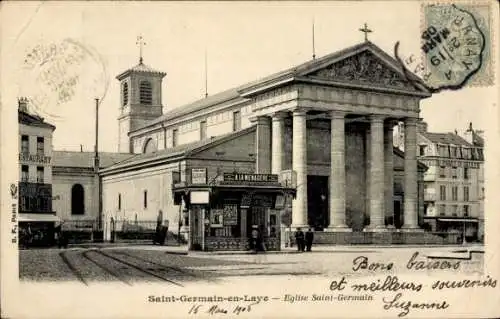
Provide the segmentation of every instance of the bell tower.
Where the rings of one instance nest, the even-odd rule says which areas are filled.
[[[150,121],[159,117],[163,114],[162,97],[162,81],[166,73],[155,70],[143,63],[142,51],[142,47],[145,43],[143,42],[142,37],[138,37],[138,44],[140,47],[140,53],[139,64],[119,74],[116,78],[120,83],[120,114],[118,118],[119,126],[119,137],[118,152],[132,152],[132,146],[128,137],[128,133],[137,129],[143,126]]]

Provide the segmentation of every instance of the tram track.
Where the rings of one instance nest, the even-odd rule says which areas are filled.
[[[120,252],[113,252],[116,254],[125,256],[133,258],[142,262],[150,263],[151,264],[155,266],[160,267],[164,269],[169,269],[184,275],[195,278],[196,278],[200,277],[190,271],[183,269],[179,267],[171,266],[160,263],[141,257],[122,251],[118,251]]]
[[[85,279],[81,273],[75,266],[68,258],[67,256],[68,252],[67,251],[63,251],[58,254],[62,260],[66,265],[79,281],[88,286],[88,282]]]
[[[169,283],[173,285],[183,287],[183,285],[175,281],[153,271],[146,269],[145,269],[134,264],[112,255],[104,252],[100,250],[94,250],[92,251],[96,253],[113,260],[143,273],[148,274],[148,275]]]
[[[172,285],[183,287],[180,283],[167,277],[167,274],[159,273],[163,271],[172,270],[179,274],[186,276],[196,276],[177,268],[161,264],[125,253],[121,254],[130,258],[134,258],[141,262],[135,263],[130,261],[96,249],[82,251],[71,251],[72,255],[70,255],[70,251],[60,251],[58,255],[74,276],[82,283],[87,286],[92,279],[97,279],[92,276],[92,272],[89,273],[89,263],[106,274],[107,278],[114,278],[127,285],[132,286],[131,278],[140,278],[146,282],[154,278],[163,282],[167,282]],[[148,269],[148,263],[153,266]]]
[[[94,250],[87,250],[81,254],[84,258],[92,263],[109,274],[117,279],[121,282],[130,286],[132,286],[132,284],[131,283],[116,272],[111,269],[111,267],[103,265],[94,259],[89,256],[89,253],[94,252],[98,252]]]

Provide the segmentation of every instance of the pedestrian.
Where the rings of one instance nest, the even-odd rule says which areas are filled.
[[[311,228],[309,228],[305,235],[306,250],[309,252],[311,251],[311,249],[314,237],[314,234]]]
[[[296,232],[295,235],[296,242],[298,251],[301,252],[305,251],[304,250],[304,234],[300,227],[298,227]]]
[[[258,244],[259,232],[256,226],[254,226],[252,230],[251,235],[250,248],[255,252],[253,253],[257,253]]]
[[[264,235],[264,226],[261,225],[260,228],[258,235],[258,246],[260,251],[265,252],[266,250]]]

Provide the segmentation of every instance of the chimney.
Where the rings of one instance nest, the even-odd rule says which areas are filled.
[[[20,97],[18,100],[18,110],[24,112],[28,113],[28,99],[25,97]]]
[[[421,117],[417,123],[417,132],[419,133],[423,133],[427,132],[428,128],[428,125]]]

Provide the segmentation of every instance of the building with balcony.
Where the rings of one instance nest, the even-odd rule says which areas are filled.
[[[484,235],[484,216],[485,186],[484,161],[479,163],[479,167],[477,187],[478,200],[479,204],[478,211],[478,238],[483,241]],[[461,136],[476,148],[480,150],[481,154],[484,154],[484,131],[475,129],[473,127],[471,122],[465,131],[459,132]]]
[[[58,221],[52,206],[52,136],[55,129],[55,126],[46,122],[43,118],[29,112],[27,98],[19,98],[18,103],[19,145],[19,228],[21,237],[27,233],[33,234],[32,238],[33,244],[41,244],[48,243],[53,237],[54,224]]]
[[[438,232],[449,232],[454,231],[465,235],[467,240],[479,240],[483,235],[479,230],[484,228],[483,205],[484,173],[482,168],[484,163],[483,148],[482,143],[471,143],[456,133],[436,133],[428,132],[426,122],[420,121],[418,127],[418,159],[429,168],[424,175],[424,215],[425,227]]]

